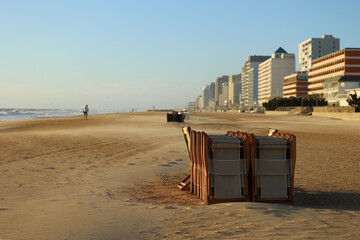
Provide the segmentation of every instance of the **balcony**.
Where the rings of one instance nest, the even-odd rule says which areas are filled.
[[[342,101],[346,101],[346,100],[348,97],[348,95],[344,93],[339,93],[341,94],[331,95],[325,95],[325,99],[329,102],[335,102]]]
[[[337,92],[339,92],[339,87],[326,87],[328,88],[324,88],[324,93]]]

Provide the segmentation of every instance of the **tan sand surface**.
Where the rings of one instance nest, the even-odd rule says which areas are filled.
[[[166,123],[165,113],[132,113],[89,116],[87,121],[78,117],[8,121],[0,122],[0,239],[216,239],[359,239],[360,230],[360,122],[329,119],[306,116],[273,116],[258,114],[220,113],[197,113],[184,123]],[[234,202],[205,206],[191,194],[177,190],[176,183],[189,171],[189,161],[181,129],[185,125],[209,133],[225,133],[229,130],[249,131],[263,136],[269,128],[277,128],[282,131],[293,133],[297,135],[297,162],[295,176],[295,206],[275,204]]]

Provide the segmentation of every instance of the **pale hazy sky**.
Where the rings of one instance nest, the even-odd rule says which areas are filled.
[[[360,1],[290,1],[260,1],[162,0],[94,1],[88,0],[34,1],[0,0],[0,108],[78,108],[87,103],[93,108],[112,109],[135,108],[166,108],[183,107],[201,93],[202,87],[222,75],[239,74],[248,55],[269,55],[280,46],[297,56],[299,43],[311,37],[320,37],[324,34],[331,34],[340,39],[340,48],[351,47],[360,47],[360,21],[359,17]]]

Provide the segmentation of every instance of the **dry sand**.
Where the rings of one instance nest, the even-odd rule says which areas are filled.
[[[360,230],[360,122],[326,119],[307,116],[273,116],[252,114],[218,113],[204,113],[193,116],[184,124],[166,122],[165,113],[131,113],[90,116],[88,121],[80,120],[81,117],[9,121],[0,123],[0,239],[211,239],[359,239]],[[297,138],[297,161],[295,177],[295,206],[260,203],[224,203],[205,206],[195,197],[177,189],[176,184],[189,171],[189,161],[181,130],[182,125],[190,125],[193,129],[213,133],[224,133],[228,130],[249,131],[263,136],[269,127],[296,134]]]

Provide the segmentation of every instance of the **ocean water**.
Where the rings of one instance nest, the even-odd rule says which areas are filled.
[[[9,120],[29,119],[38,118],[60,117],[75,116],[81,116],[82,114],[82,110],[80,109],[30,109],[6,108],[4,109],[0,109],[0,121]],[[115,113],[126,112],[123,110],[102,110],[90,109],[89,114],[89,116],[96,114]]]

